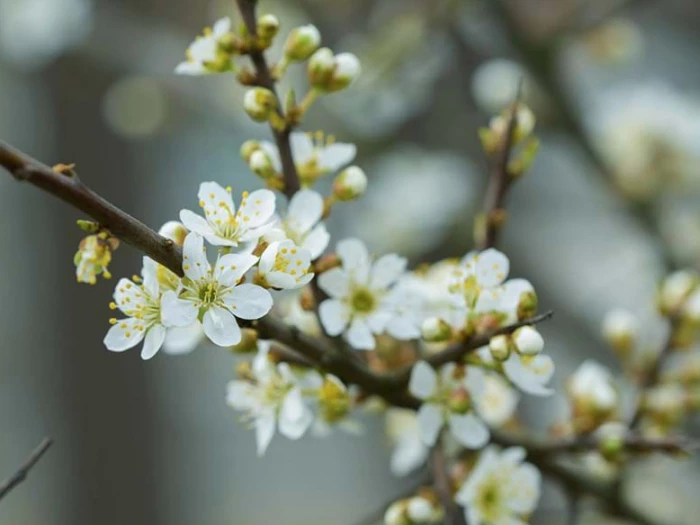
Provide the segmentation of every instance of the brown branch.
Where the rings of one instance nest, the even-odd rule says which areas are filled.
[[[284,130],[279,130],[271,125],[271,130],[280,155],[284,185],[284,193],[290,199],[300,188],[300,183],[295,164],[289,138],[292,127],[288,123]],[[249,55],[257,73],[256,84],[269,90],[275,95],[279,115],[284,118],[282,111],[282,106],[276,90],[275,81],[272,75],[262,50],[253,45],[249,51]],[[236,0],[237,6],[249,34],[255,44],[257,37],[256,0]]]
[[[430,464],[434,479],[434,485],[439,496],[444,512],[446,525],[466,525],[464,513],[460,506],[455,503],[453,493],[452,486],[443,451],[440,438],[437,444],[433,447],[430,457]]]
[[[23,465],[11,476],[4,481],[0,486],[0,500],[2,500],[8,493],[25,480],[32,469],[49,449],[53,442],[50,438],[46,437],[32,452]]]
[[[513,180],[509,170],[509,165],[514,142],[514,136],[518,121],[518,105],[521,97],[523,84],[522,79],[518,86],[517,93],[512,105],[508,122],[499,150],[491,163],[491,170],[484,205],[483,214],[486,226],[483,237],[477,240],[477,249],[482,250],[495,246],[498,235],[505,219],[504,201],[508,190]]]

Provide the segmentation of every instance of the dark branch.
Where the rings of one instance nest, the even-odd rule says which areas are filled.
[[[300,184],[294,161],[289,138],[292,127],[288,125],[283,131],[270,126],[280,155],[284,182],[284,193],[290,199],[300,188]],[[283,118],[281,102],[277,94],[275,83],[263,53],[254,45],[250,49],[249,55],[256,71],[257,77],[257,85],[266,88],[275,94],[279,114]],[[257,28],[256,5],[255,0],[236,0],[237,6],[249,34],[255,43],[257,37]]]
[[[25,481],[29,473],[48,450],[53,443],[51,439],[47,437],[44,439],[30,455],[22,466],[11,476],[0,485],[0,501],[13,489],[24,481]]]
[[[440,439],[431,452],[430,463],[434,478],[434,484],[444,511],[446,525],[466,525],[464,514],[461,508],[455,503],[450,478],[441,444]]]

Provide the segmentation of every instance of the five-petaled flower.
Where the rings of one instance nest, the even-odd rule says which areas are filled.
[[[245,411],[248,419],[252,420],[256,432],[257,450],[259,456],[263,455],[274,435],[277,425],[281,434],[291,439],[299,439],[307,431],[313,420],[313,412],[304,402],[302,390],[298,379],[286,363],[274,364],[268,357],[270,345],[268,341],[259,341],[259,350],[253,362],[251,379],[231,381],[228,386],[227,403],[236,410]]]
[[[176,74],[191,75],[203,75],[228,71],[233,68],[231,43],[233,43],[233,35],[231,31],[231,19],[226,17],[217,21],[212,29],[206,28],[202,36],[198,36],[190,45],[186,52],[186,61],[181,62],[175,69]]]
[[[410,393],[424,402],[418,412],[418,417],[422,439],[426,445],[433,446],[437,441],[441,429],[447,424],[451,433],[459,443],[468,448],[477,449],[485,445],[489,438],[489,431],[485,424],[475,415],[474,399],[484,393],[483,373],[480,369],[459,367],[453,362],[442,367],[439,374],[425,361],[419,361],[413,366],[409,386]]]
[[[251,193],[243,192],[241,204],[237,212],[233,202],[230,192],[214,182],[203,182],[198,193],[199,203],[205,214],[204,218],[188,210],[181,210],[180,215],[181,222],[191,231],[205,237],[208,242],[217,246],[237,247],[241,244],[256,241],[273,227],[272,219],[275,209],[275,196],[273,192],[264,189],[255,191]]]
[[[273,302],[269,292],[260,286],[241,282],[244,275],[258,260],[255,256],[243,253],[220,256],[213,267],[209,264],[203,243],[203,238],[196,233],[189,233],[185,240],[183,250],[183,269],[185,276],[182,281],[183,288],[179,295],[182,300],[176,305],[183,315],[200,316],[205,334],[215,345],[226,346],[238,344],[242,337],[236,318],[248,320],[258,319],[269,313]],[[168,304],[163,311],[170,316],[179,313],[171,310]]]
[[[366,248],[362,242],[356,239],[347,239],[338,243],[336,251],[342,263],[342,267],[337,267],[323,273],[318,278],[319,287],[331,297],[320,304],[319,315],[324,328],[329,335],[337,336],[345,332],[345,338],[352,347],[362,350],[373,350],[376,344],[374,334],[386,332],[398,339],[409,339],[417,337],[420,333],[419,328],[410,324],[402,314],[400,306],[401,293],[392,294],[391,286],[404,274],[407,263],[406,259],[393,254],[382,256],[373,263]]]
[[[513,447],[500,451],[495,447],[488,447],[482,453],[476,465],[456,495],[456,501],[465,507],[465,516],[469,525],[494,524],[523,524],[526,517],[533,512],[540,497],[541,474],[532,464],[524,463],[525,451],[522,447]]]
[[[161,293],[157,272],[158,264],[148,257],[143,257],[142,283],[138,284],[128,279],[123,278],[118,282],[113,295],[114,302],[110,304],[110,308],[119,310],[128,317],[124,319],[111,319],[112,326],[104,339],[105,346],[111,351],[120,352],[132,348],[144,340],[141,356],[144,360],[152,358],[161,347],[166,335],[166,327],[180,327],[190,325],[197,317],[184,309],[186,303],[178,298],[175,291],[171,290]]]

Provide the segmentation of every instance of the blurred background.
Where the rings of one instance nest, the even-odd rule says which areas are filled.
[[[533,169],[512,191],[508,204],[511,215],[500,246],[513,260],[512,275],[532,280],[543,308],[556,310],[555,320],[541,326],[557,368],[555,386],[586,356],[614,365],[599,335],[600,320],[609,309],[622,306],[643,317],[650,344],[659,339],[652,301],[657,280],[673,267],[700,265],[700,72],[698,68],[700,5],[696,0],[260,0],[260,9],[280,16],[284,32],[301,23],[316,23],[330,47],[359,55],[364,74],[352,89],[315,106],[304,128],[323,130],[359,147],[359,163],[370,177],[370,190],[363,200],[343,208],[329,220],[333,234],[363,237],[376,252],[399,251],[417,262],[462,255],[471,245],[472,217],[478,211],[486,181],[486,166],[476,131],[512,100],[518,80],[525,78],[525,101],[535,110],[543,148]],[[45,434],[56,442],[28,480],[0,504],[0,524],[161,524],[174,525],[359,524],[415,483],[415,478],[397,479],[389,471],[390,448],[379,417],[366,416],[366,435],[289,441],[277,437],[263,459],[255,458],[253,437],[224,403],[225,384],[233,375],[233,359],[227,352],[206,347],[186,356],[141,361],[137,352],[116,355],[102,348],[113,282],[99,281],[95,287],[76,284],[72,259],[81,236],[74,211],[48,195],[0,176],[0,427],[0,479],[13,472]],[[230,0],[0,0],[0,137],[49,164],[75,162],[82,179],[113,202],[155,228],[195,203],[199,181],[213,180],[242,189],[260,185],[239,157],[238,148],[248,138],[267,138],[267,129],[250,121],[241,110],[242,91],[230,77],[186,78],[171,73],[194,36],[220,16],[234,15]],[[652,513],[682,523],[697,523],[698,465],[648,460],[632,480],[633,496]],[[556,489],[548,489],[533,522],[565,523],[564,501]],[[522,406],[535,427],[555,422],[561,404],[554,398]],[[140,266],[140,254],[123,246],[111,268],[115,276],[133,274]],[[294,70],[289,83],[304,86],[303,71]]]

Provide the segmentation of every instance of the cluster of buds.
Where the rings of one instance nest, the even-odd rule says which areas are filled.
[[[112,278],[108,268],[111,261],[113,251],[117,249],[119,245],[119,240],[111,235],[109,231],[100,227],[99,225],[93,222],[84,220],[77,221],[78,226],[90,235],[83,238],[79,245],[79,248],[74,257],[74,263],[76,267],[76,281],[95,285],[97,276],[101,274],[106,279]]]
[[[384,520],[385,525],[424,525],[441,523],[444,517],[444,513],[438,501],[437,495],[432,491],[428,489],[420,490],[416,496],[399,500],[390,505],[385,513]]]
[[[484,151],[490,158],[501,154],[509,142],[513,152],[509,158],[508,173],[513,178],[517,178],[529,170],[539,149],[539,140],[533,136],[536,120],[533,112],[524,103],[518,103],[515,109],[515,115],[513,115],[513,108],[508,108],[499,115],[491,119],[488,127],[479,129],[479,135]],[[512,131],[512,137],[507,137],[512,118],[516,118]]]
[[[524,326],[509,335],[503,334],[491,338],[489,344],[489,350],[491,355],[495,361],[502,362],[507,360],[513,352],[517,352],[522,358],[531,358],[541,353],[544,348],[544,340],[539,332],[532,326]]]
[[[593,361],[589,360],[583,362],[567,382],[566,389],[572,408],[573,425],[575,433],[585,433],[592,432],[603,424],[612,420],[616,417],[619,407],[619,396],[608,369]]]

